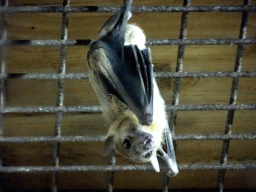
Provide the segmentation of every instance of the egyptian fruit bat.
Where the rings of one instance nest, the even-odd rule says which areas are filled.
[[[103,149],[103,155],[107,156],[113,151],[117,151],[132,160],[139,162],[150,162],[155,170],[159,172],[160,168],[169,175],[176,175],[178,171],[171,135],[169,128],[165,110],[165,104],[160,94],[153,72],[153,67],[150,49],[145,47],[146,38],[142,30],[136,25],[126,24],[132,15],[130,10],[131,4],[131,0],[124,1],[124,6],[111,17],[107,21],[103,26],[99,34],[99,39],[92,42],[88,53],[89,73],[89,79],[97,95],[102,107],[103,114],[109,125],[109,129],[106,138]],[[162,149],[165,147],[167,152]]]

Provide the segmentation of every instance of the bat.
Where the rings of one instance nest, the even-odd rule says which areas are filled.
[[[169,128],[165,110],[165,104],[160,94],[153,72],[153,67],[151,53],[150,49],[145,46],[146,38],[141,28],[136,25],[128,24],[128,21],[132,15],[130,10],[132,1],[126,0],[123,7],[107,20],[100,31],[98,40],[91,42],[87,57],[89,66],[89,79],[95,91],[101,105],[103,114],[109,127],[103,147],[103,155],[107,156],[116,151],[136,162],[150,162],[156,172],[160,172],[160,167],[169,176],[173,176],[179,173],[177,164],[172,140],[172,136]]]

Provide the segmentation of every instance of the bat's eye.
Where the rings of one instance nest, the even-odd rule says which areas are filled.
[[[123,143],[124,148],[126,149],[130,149],[131,145],[131,142],[127,139],[125,139]]]

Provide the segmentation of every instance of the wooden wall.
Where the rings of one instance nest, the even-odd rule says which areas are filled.
[[[8,39],[28,40],[43,39],[60,39],[61,19],[61,13],[10,13],[7,18],[7,27]],[[9,46],[7,50],[7,73],[23,74],[30,73],[53,73],[58,72],[60,47],[49,47]],[[189,13],[188,33],[187,38],[191,39],[198,38],[238,38],[242,14],[238,12],[231,12],[193,13]],[[57,101],[57,80],[20,80],[14,79],[6,81],[6,106],[55,106]],[[185,52],[184,67],[183,71],[233,71],[236,57],[237,45],[187,45]],[[189,78],[182,80],[180,104],[228,104],[232,82],[232,78]],[[54,114],[18,114],[14,115],[5,114],[3,119],[4,131],[4,136],[53,136],[56,118]],[[176,134],[203,134],[212,133],[223,134],[226,123],[227,111],[179,111],[177,118]],[[4,165],[15,166],[52,165],[52,154],[53,146],[49,144],[19,143],[15,144],[2,144]],[[130,22],[138,24],[144,31],[148,39],[156,38],[160,39],[169,38],[178,40],[182,13],[134,13]],[[177,160],[179,164],[210,163],[219,163],[222,146],[222,141],[202,140],[198,141],[177,141]],[[108,163],[106,158],[101,157],[101,143],[91,142],[93,143],[62,143],[60,149],[60,165],[99,165]],[[68,39],[95,39],[102,25],[112,14],[108,13],[69,13]],[[101,114],[64,114],[63,121],[62,135],[105,135],[107,128]],[[114,183],[114,189],[161,189],[162,173],[146,172],[116,172]],[[170,179],[169,187],[173,189],[190,188],[216,188],[218,171],[214,170],[206,170],[204,171],[182,171],[175,177]],[[65,86],[64,105],[70,106],[89,105],[98,105],[99,103],[89,81],[85,80],[65,80]],[[106,173],[59,173],[59,188],[64,189],[81,189],[85,188],[102,189],[106,187]],[[5,185],[11,189],[48,189],[51,185],[51,174],[16,174],[5,174]],[[251,163],[256,161],[256,140],[246,141],[232,140],[230,144],[228,163]],[[151,46],[155,71],[175,71],[178,46]],[[224,186],[228,188],[256,188],[256,169],[252,170],[227,171]],[[88,50],[88,46],[69,46],[67,50],[67,72],[88,72],[86,56]],[[256,133],[256,111],[235,111],[233,133]],[[251,104],[256,103],[256,78],[240,78],[237,103]],[[245,45],[242,71],[256,71],[256,45]],[[71,0],[71,6],[111,6],[122,5],[123,0],[112,0],[108,1],[98,0]],[[167,104],[172,103],[173,80],[157,79],[160,90]],[[62,5],[62,0],[41,0],[37,1],[27,0],[10,0],[9,6],[34,5]],[[134,5],[159,5],[182,6],[182,0],[134,0]],[[225,1],[215,0],[204,1],[192,0],[192,5],[243,5],[243,0],[229,0]],[[256,38],[256,12],[250,12],[247,38]],[[118,157],[117,164],[133,164],[128,160]],[[255,5],[256,1],[251,2]]]

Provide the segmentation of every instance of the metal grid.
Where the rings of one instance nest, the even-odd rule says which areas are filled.
[[[119,7],[70,7],[70,0],[63,0],[63,6],[53,6],[49,7],[37,6],[8,7],[8,0],[4,0],[0,8],[2,31],[0,41],[1,55],[0,60],[1,64],[0,83],[0,143],[29,143],[27,142],[53,143],[54,147],[53,166],[20,166],[14,167],[10,166],[4,167],[0,162],[0,173],[25,172],[52,172],[52,191],[57,191],[58,177],[58,172],[71,172],[98,171],[109,172],[107,180],[107,191],[113,191],[113,176],[115,171],[142,171],[153,170],[151,166],[147,165],[115,165],[115,157],[112,155],[109,160],[109,165],[81,166],[59,166],[59,151],[61,142],[79,142],[104,141],[104,136],[61,136],[63,113],[100,113],[102,109],[98,106],[78,106],[76,107],[63,105],[64,95],[64,79],[88,79],[88,73],[66,73],[66,52],[67,46],[74,46],[89,45],[91,40],[68,40],[68,14],[72,12],[111,12],[116,11]],[[219,170],[219,173],[217,185],[218,191],[223,191],[223,184],[226,170],[235,170],[252,168],[256,169],[256,164],[228,164],[227,161],[229,145],[230,140],[256,140],[256,134],[231,134],[235,110],[256,110],[256,104],[236,104],[239,77],[256,77],[256,72],[241,72],[244,45],[249,44],[256,44],[256,39],[247,39],[246,35],[248,20],[248,12],[256,12],[256,6],[250,5],[250,0],[245,0],[243,6],[190,6],[190,0],[184,0],[183,7],[160,6],[132,7],[132,12],[182,12],[180,35],[179,39],[166,39],[162,40],[156,39],[147,40],[147,45],[178,45],[178,52],[176,72],[161,72],[155,73],[157,78],[175,78],[174,91],[172,104],[167,106],[167,110],[171,111],[170,122],[170,126],[171,130],[174,135],[174,141],[181,140],[223,140],[223,146],[220,164],[197,164],[187,165],[183,164],[178,166],[180,170]],[[61,40],[6,40],[7,32],[4,26],[4,22],[5,14],[13,12],[25,13],[54,12],[62,13]],[[21,46],[60,46],[60,59],[59,72],[55,74],[6,74],[5,47],[10,45]],[[5,107],[5,95],[4,82],[11,78],[22,79],[58,79],[58,88],[57,105],[48,107]],[[242,12],[242,17],[240,29],[239,39],[186,39],[188,18],[190,12]],[[234,72],[182,72],[184,54],[186,45],[231,45],[238,45]],[[233,81],[229,104],[201,105],[179,105],[179,94],[182,83],[182,78],[191,78],[189,77],[204,78],[216,78],[220,77],[225,78],[232,77]],[[55,132],[55,136],[27,137],[3,137],[3,114],[7,114],[21,113],[56,113]],[[225,133],[223,134],[209,134],[205,135],[197,134],[193,134],[181,135],[175,134],[175,128],[177,111],[194,111],[197,110],[228,110]],[[169,178],[165,176],[163,178],[162,190],[168,192]]]

